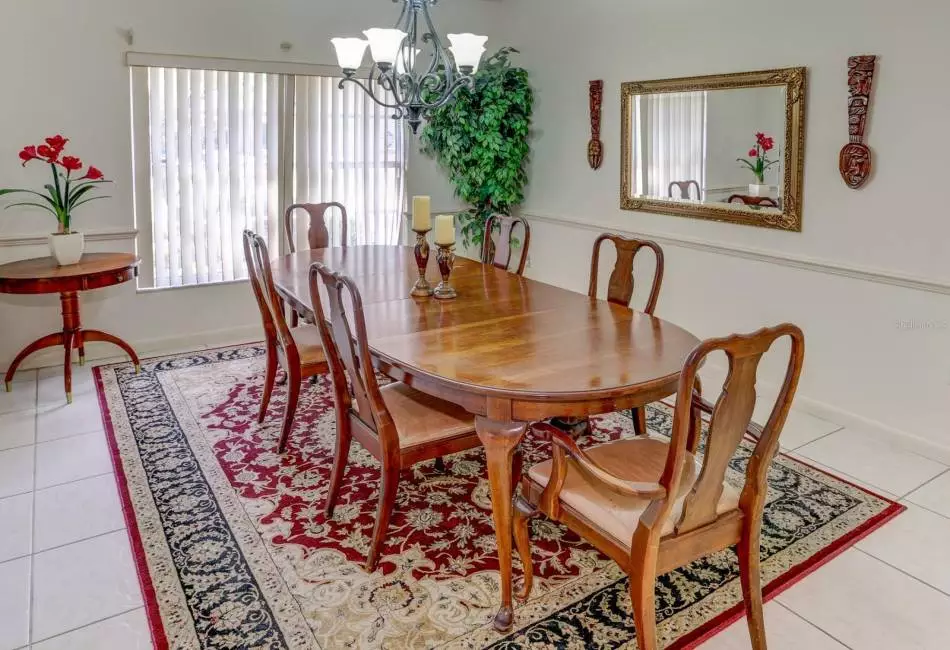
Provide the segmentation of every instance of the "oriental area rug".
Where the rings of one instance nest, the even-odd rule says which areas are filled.
[[[374,459],[355,442],[334,517],[328,520],[323,512],[336,433],[329,379],[305,385],[286,454],[276,452],[285,389],[278,385],[265,424],[256,423],[264,369],[263,346],[247,345],[146,360],[137,376],[128,364],[96,368],[99,396],[155,646],[159,650],[391,648],[637,648],[626,579],[617,565],[562,527],[541,519],[532,524],[536,579],[532,600],[516,607],[515,627],[503,636],[490,625],[499,602],[497,562],[484,455],[480,449],[446,457],[444,472],[425,462],[405,471],[379,569],[368,575],[362,567],[375,519],[379,467]],[[901,506],[788,457],[779,455],[772,465],[762,542],[765,597],[775,595],[901,511]],[[743,615],[735,553],[730,549],[658,578],[656,591],[659,634],[665,648],[692,648]],[[594,431],[581,445],[632,435],[631,420],[621,413],[594,418]],[[649,427],[656,436],[670,432],[672,410],[659,403],[648,410]],[[522,445],[526,466],[547,459],[548,444],[528,435]],[[739,483],[751,446],[743,445],[730,465],[729,480]]]

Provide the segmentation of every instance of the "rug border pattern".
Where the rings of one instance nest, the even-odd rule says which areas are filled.
[[[126,523],[153,643],[156,650],[168,650],[171,646],[163,624],[158,595],[149,570],[148,557],[134,507],[133,500],[109,404],[103,373],[129,366],[124,363],[98,365],[93,370],[98,399],[123,513]],[[852,487],[887,503],[888,507],[853,530],[840,537],[804,562],[790,569],[767,584],[764,589],[764,600],[769,601],[796,584],[904,511],[905,506],[854,482],[808,463],[801,459],[784,453],[779,453],[786,459]],[[719,614],[698,628],[677,639],[669,650],[690,650],[698,646],[742,618],[744,614],[744,606],[740,602],[733,607]],[[143,360],[143,367],[159,362],[196,355],[212,354],[259,345],[260,341],[160,356]]]

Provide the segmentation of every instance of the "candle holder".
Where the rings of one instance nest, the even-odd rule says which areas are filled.
[[[453,299],[457,297],[457,292],[449,283],[450,276],[454,266],[455,257],[454,244],[438,244],[437,258],[442,280],[435,289],[434,294],[435,299],[444,300]]]
[[[430,248],[426,236],[431,229],[421,230],[412,229],[416,234],[416,244],[414,249],[414,253],[419,273],[419,278],[416,282],[412,290],[410,295],[414,297],[429,297],[433,295],[433,290],[426,278],[426,271],[428,264],[430,252]]]

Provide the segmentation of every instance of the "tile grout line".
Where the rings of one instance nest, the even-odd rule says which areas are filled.
[[[860,547],[856,544],[853,548],[871,558],[889,567],[944,596],[950,599],[950,594],[942,589],[931,584],[918,577],[915,576],[866,550]]]
[[[126,531],[127,527],[123,526],[122,527],[106,531],[68,542],[45,548],[34,553],[34,555],[38,555],[57,550],[76,544],[96,539],[119,532]]]
[[[28,599],[27,628],[27,641],[28,645],[32,643],[35,605],[35,543],[36,519],[36,492],[38,448],[35,444],[38,430],[39,414],[37,408],[39,400],[39,372],[34,370],[35,382],[34,425],[34,437],[32,478],[33,488],[31,495],[30,550]]]
[[[900,498],[905,498],[911,494],[925,487],[931,483],[935,481],[941,477],[950,473],[950,467],[944,471],[936,475],[922,484],[917,487],[913,490]]]
[[[817,442],[826,438],[845,429],[844,425],[834,430],[821,435],[819,437],[799,445],[797,447],[789,448],[788,451],[796,451],[810,444]],[[781,443],[781,435],[780,437],[780,445]]]
[[[144,604],[139,605],[115,614],[104,617],[58,633],[54,635],[33,641],[30,643],[43,643],[82,630],[86,628],[127,614],[139,610],[144,610]],[[26,648],[31,646],[23,646]]]
[[[95,433],[104,432],[104,429],[100,428],[91,430],[74,433],[64,436],[48,440],[40,441],[36,440],[36,430],[34,433],[34,442],[21,445],[17,445],[3,449],[0,449],[0,453],[11,450],[20,449],[31,446],[43,444],[47,444],[80,436]],[[37,431],[38,429],[38,425],[34,417],[34,426]],[[38,412],[35,416],[39,416]]]
[[[902,497],[899,501],[902,505],[908,506],[909,505],[919,509],[930,513],[945,519],[950,519],[950,516],[921,505],[915,502],[911,501],[906,497]]]
[[[851,646],[848,645],[815,623],[806,618],[788,606],[782,603],[777,599],[773,600],[776,604],[818,631],[839,644],[843,647],[849,650],[853,650]]]

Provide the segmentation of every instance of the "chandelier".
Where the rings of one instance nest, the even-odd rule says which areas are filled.
[[[362,88],[378,105],[394,109],[394,119],[406,119],[413,133],[417,133],[422,120],[432,111],[450,102],[461,87],[473,87],[473,74],[477,71],[488,37],[471,34],[448,34],[451,54],[444,47],[431,20],[430,9],[439,0],[391,0],[404,3],[403,9],[394,29],[373,28],[364,31],[365,38],[333,38],[332,42],[344,77],[340,83],[341,90],[348,81]],[[364,81],[356,77],[368,46],[374,63]],[[423,52],[420,43],[430,47],[427,64],[419,59]]]

